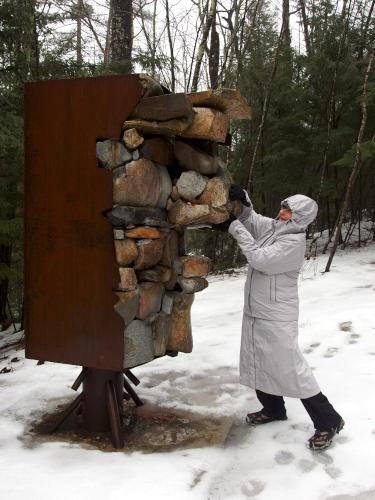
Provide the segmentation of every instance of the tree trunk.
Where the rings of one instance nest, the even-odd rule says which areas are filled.
[[[132,66],[131,60],[132,56],[133,32],[133,5],[132,0],[111,0],[110,5],[112,10],[111,27],[111,39],[110,43],[111,53],[111,62],[114,69],[121,73],[126,73],[131,72]]]
[[[0,324],[4,324],[8,320],[7,305],[9,286],[9,282],[8,278],[4,278],[0,280]],[[1,244],[0,247],[0,266],[4,265],[6,267],[10,266],[11,262],[11,245]]]
[[[207,15],[206,22],[203,28],[202,38],[198,48],[195,67],[192,82],[191,91],[193,92],[197,91],[198,84],[201,66],[207,42],[208,37],[211,27],[213,21],[216,16],[217,0],[211,0],[210,7],[208,11],[208,1],[207,4]]]
[[[217,88],[218,82],[219,65],[220,49],[220,42],[219,35],[216,29],[216,15],[212,23],[210,45],[208,57],[209,61],[209,65],[210,85],[212,89]]]
[[[171,83],[171,90],[173,94],[175,91],[175,80],[176,82],[175,73],[175,61],[174,52],[173,41],[171,31],[170,21],[169,10],[169,0],[166,0],[166,18],[167,28],[168,40],[170,52],[170,61]]]

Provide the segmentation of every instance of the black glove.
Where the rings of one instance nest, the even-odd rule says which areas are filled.
[[[229,193],[229,197],[231,201],[233,201],[237,200],[241,201],[244,205],[249,207],[250,205],[247,199],[245,190],[240,186],[235,184],[230,185]]]
[[[237,219],[234,215],[230,215],[229,219],[227,221],[217,224],[212,224],[212,229],[224,232],[227,232],[231,223],[235,220],[237,220]]]

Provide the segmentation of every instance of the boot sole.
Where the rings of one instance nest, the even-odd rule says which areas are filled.
[[[343,429],[345,425],[345,422],[342,418],[339,426],[330,440],[325,443],[321,446],[314,446],[314,444],[312,444],[312,447],[308,441],[307,446],[310,450],[315,451],[322,451],[330,447],[334,438],[335,434],[339,434],[342,429]]]

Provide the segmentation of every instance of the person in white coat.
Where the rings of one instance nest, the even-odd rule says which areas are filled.
[[[299,310],[298,287],[298,275],[304,259],[306,244],[306,230],[316,217],[318,208],[316,202],[307,196],[297,194],[282,201],[280,211],[276,219],[265,217],[255,212],[247,194],[240,186],[232,185],[230,189],[230,200],[240,200],[243,204],[243,211],[237,220],[232,216],[228,222],[212,227],[223,230],[227,230],[237,241],[249,264],[245,288],[240,360],[240,382],[256,390],[257,396],[263,407],[260,411],[248,414],[246,420],[249,425],[259,425],[287,418],[283,396],[300,399],[312,420],[316,431],[308,442],[309,448],[317,450],[329,447],[335,434],[343,428],[345,422],[322,393],[317,382],[301,352],[298,343],[298,320]]]

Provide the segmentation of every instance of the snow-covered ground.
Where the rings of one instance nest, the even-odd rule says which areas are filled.
[[[360,250],[352,249],[336,255],[330,273],[321,275],[328,257],[305,262],[300,281],[301,314],[300,319],[300,344],[324,392],[346,420],[346,425],[330,449],[322,453],[314,453],[306,448],[305,441],[314,432],[311,423],[299,400],[287,399],[289,421],[272,423],[259,428],[248,428],[244,423],[245,413],[260,408],[252,391],[238,384],[238,363],[243,295],[244,276],[212,278],[209,288],[197,295],[193,308],[194,353],[173,358],[164,358],[133,371],[143,380],[138,393],[148,401],[163,406],[171,406],[217,416],[227,415],[234,417],[235,424],[226,445],[193,449],[181,449],[163,453],[119,452],[109,453],[57,441],[25,446],[24,430],[41,410],[49,411],[56,406],[58,395],[64,400],[74,397],[70,385],[80,371],[78,367],[48,363],[37,367],[35,361],[24,359],[22,351],[11,351],[8,358],[0,360],[0,369],[11,365],[15,371],[0,375],[0,499],[51,499],[115,499],[238,500],[242,499],[275,500],[375,499],[375,244]],[[17,355],[21,361],[10,362]]]

